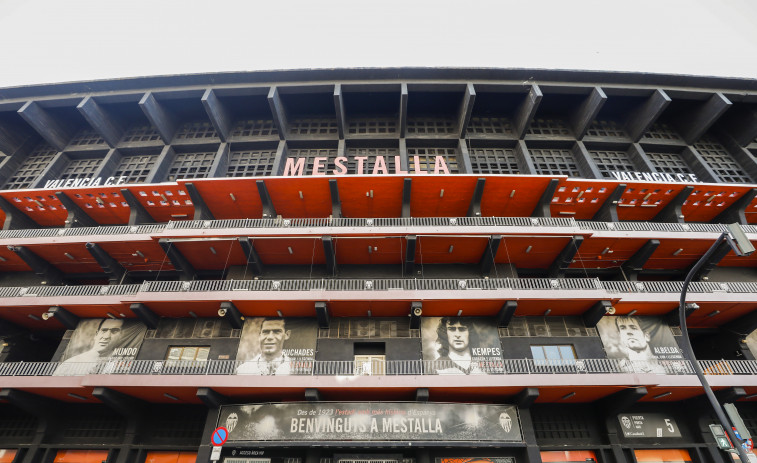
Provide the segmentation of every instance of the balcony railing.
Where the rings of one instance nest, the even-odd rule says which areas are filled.
[[[207,280],[185,281],[151,281],[140,284],[118,285],[47,286],[21,287],[0,287],[0,298],[19,297],[113,296],[134,296],[140,293],[173,292],[266,291],[419,291],[480,290],[572,290],[587,291],[596,290],[611,293],[659,293],[680,294],[683,282],[670,281],[646,282],[614,281],[601,281],[595,278],[506,278],[470,279],[430,279],[305,279],[283,280]],[[757,293],[757,282],[693,282],[689,288],[689,293]]]
[[[171,221],[167,223],[131,226],[125,225],[89,227],[0,230],[0,239],[87,236],[134,234],[165,234],[169,237],[171,230],[280,229],[323,228],[353,228],[362,227],[377,228],[400,227],[549,227],[570,228],[565,233],[573,233],[579,230],[589,231],[689,232],[720,233],[726,229],[724,224],[693,223],[617,222],[582,221],[569,218],[487,217],[414,217],[410,218],[300,218],[201,220]],[[741,225],[745,233],[757,233],[757,225]]]
[[[285,362],[272,365],[261,362],[230,360],[184,361],[130,360],[109,360],[87,363],[53,362],[12,362],[0,363],[0,376],[78,376],[99,374],[146,375],[270,375],[287,376],[320,375],[328,376],[401,375],[513,375],[548,374],[636,374],[691,375],[695,373],[689,360],[646,361],[642,360],[594,359],[560,360],[509,359],[481,362],[475,361],[462,364],[447,360],[407,360],[364,363],[352,361],[317,361],[305,359]],[[707,360],[698,362],[706,375],[757,375],[757,361],[747,360]]]

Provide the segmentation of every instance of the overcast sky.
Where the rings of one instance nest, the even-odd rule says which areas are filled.
[[[413,66],[579,69],[651,72],[757,78],[757,0],[541,0],[500,1],[324,0],[214,1],[210,2],[143,0],[0,0],[0,87],[149,75],[306,68]]]

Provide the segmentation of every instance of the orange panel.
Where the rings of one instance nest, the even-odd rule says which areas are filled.
[[[215,218],[219,220],[245,218],[261,218],[263,213],[262,206],[256,183],[257,178],[227,178],[225,179],[203,179],[179,180],[178,183],[182,186],[187,183],[192,183]]]
[[[337,177],[337,181],[343,216],[351,218],[373,218],[400,217],[402,210],[403,182],[405,177],[387,176],[366,177],[362,176],[350,176],[348,177]]]
[[[189,220],[193,219],[194,213],[194,206],[191,201],[187,192],[182,186],[175,184],[153,184],[149,185],[139,185],[126,187],[142,205],[153,218],[157,222],[167,222],[171,220]]]
[[[108,450],[58,450],[53,463],[101,463],[107,459],[108,455]]]
[[[84,212],[95,220],[99,225],[122,225],[127,224],[129,219],[130,209],[120,192],[121,185],[117,187],[99,186],[101,187],[70,189],[63,190],[69,198],[75,202]]]
[[[481,203],[482,216],[505,217],[527,217],[531,216],[539,200],[552,178],[541,176],[503,175],[501,176],[486,176],[486,182]]]
[[[151,451],[146,453],[145,463],[192,463],[196,460],[197,454],[196,452],[183,452],[161,451]]]
[[[360,238],[338,238],[334,239],[334,244],[337,262],[341,265],[362,264],[403,264],[407,245],[406,239],[395,237],[380,238],[362,237]]]
[[[570,242],[570,238],[564,237],[505,237],[501,242],[497,252],[495,261],[498,263],[512,263],[521,268],[548,268],[563,248]]]
[[[40,225],[44,227],[60,227],[64,226],[67,216],[67,212],[54,194],[54,190],[14,190],[0,193],[0,195]]]
[[[127,271],[165,271],[174,269],[172,264],[159,244],[155,241],[133,241],[111,242],[98,243],[109,255],[120,262]]]
[[[85,242],[75,244],[52,244],[33,246],[28,246],[29,250],[65,273],[85,273],[92,272],[97,273],[102,272],[102,269],[85,247]],[[67,253],[71,257],[66,256]]]
[[[570,267],[575,268],[615,268],[620,266],[624,262],[631,257],[648,241],[644,239],[622,238],[593,238],[593,237],[585,240],[578,250],[575,260]]]
[[[682,240],[662,240],[660,245],[655,251],[645,265],[644,268],[649,269],[685,269],[693,265],[709,248],[713,243],[701,240]],[[682,251],[678,252],[679,248]]]
[[[682,206],[682,212],[687,222],[708,222],[725,210],[741,197],[748,192],[752,188],[746,186],[703,184],[694,184],[694,189]]]
[[[628,182],[628,187],[623,194],[620,199],[617,206],[618,216],[621,221],[645,221],[650,220],[656,216],[661,210],[681,192],[686,185],[682,184],[666,184],[644,183]]]
[[[553,217],[572,217],[578,220],[591,220],[607,199],[613,192],[616,186],[604,181],[599,181],[571,179],[563,179],[558,186],[552,199],[550,210]]]
[[[457,217],[466,216],[476,184],[477,177],[471,176],[457,176],[429,175],[427,176],[416,176],[412,178],[411,213],[412,217]]]
[[[322,242],[320,238],[288,239],[265,239],[251,240],[264,265],[297,265],[314,264],[319,265],[325,263],[325,257]]]
[[[266,186],[277,214],[287,218],[310,218],[329,217],[332,213],[331,196],[327,177],[311,177],[307,178],[291,177],[285,178],[269,178],[264,180]]]
[[[692,460],[687,450],[679,449],[656,449],[652,450],[635,450],[634,453],[638,462],[691,462]]]
[[[0,449],[0,463],[12,463],[17,453],[17,449]]]
[[[247,258],[237,240],[229,240],[191,241],[177,242],[173,242],[172,245],[177,247],[179,251],[190,263],[196,270],[223,270],[231,266],[246,265]]]
[[[566,450],[564,451],[541,451],[540,453],[542,462],[547,463],[566,463],[571,462],[584,463],[588,460],[598,461],[593,451],[579,450]]]
[[[8,249],[7,246],[0,246],[0,272],[26,272],[31,271],[31,268],[14,252]]]
[[[417,239],[415,258],[416,264],[433,263],[476,263],[480,261],[488,242],[488,238],[460,237],[446,237],[422,236]]]

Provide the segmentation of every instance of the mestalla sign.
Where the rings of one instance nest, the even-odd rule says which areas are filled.
[[[283,403],[223,406],[221,411],[218,425],[229,429],[229,442],[262,441],[327,441],[331,440],[348,441],[471,441],[523,442],[516,407],[509,405],[426,403],[407,403]]]
[[[394,156],[393,167],[390,167],[389,156],[377,156],[354,156],[350,158],[341,156],[331,159],[325,156],[312,158],[312,168],[308,162],[308,158],[302,157],[293,157],[287,158],[284,164],[283,176],[312,176],[333,175],[338,176],[350,174],[363,175],[385,175],[389,174],[402,175],[451,174],[444,156],[434,156],[433,171],[429,161],[429,170],[425,169],[420,156],[412,156],[414,169],[410,171],[401,169],[401,156]],[[354,163],[354,168],[347,164]]]

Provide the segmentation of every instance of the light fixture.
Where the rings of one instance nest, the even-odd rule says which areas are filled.
[[[4,257],[0,256],[0,262],[5,262],[8,260]]]
[[[459,309],[457,313],[457,316],[460,317],[462,315],[463,311],[462,309]]]
[[[372,246],[368,245],[368,253],[371,254],[373,249],[372,250]]]
[[[627,315],[628,316],[632,316],[636,314],[637,313],[637,309],[634,309],[630,311]]]
[[[716,310],[706,315],[707,318],[710,318],[715,316],[721,313],[719,310]]]
[[[545,309],[544,316],[548,316],[551,313],[552,309],[547,309],[546,311]]]
[[[41,320],[40,317],[37,316],[33,314],[28,314],[28,318],[32,319],[33,320],[39,321]]]
[[[232,201],[236,201],[236,198],[234,194],[233,193],[229,193],[229,195]]]
[[[674,256],[678,256],[683,250],[683,248],[680,248],[678,249],[671,254]]]
[[[566,400],[571,398],[575,396],[576,394],[575,392],[571,392],[567,394],[566,393],[563,397],[562,395],[562,400]]]
[[[372,316],[372,313],[370,309],[368,310],[367,311],[367,316],[370,317]]]
[[[80,400],[85,401],[89,400],[87,398],[77,394],[73,393],[68,393],[67,395],[72,398],[73,398]]]
[[[175,401],[179,401],[179,398],[168,393],[163,393],[164,397],[171,399]]]
[[[290,255],[294,254],[293,253],[292,247],[290,246],[287,247],[287,248]]]
[[[299,192],[298,190],[299,196],[300,199],[304,199],[304,197],[302,191],[300,190]]]
[[[53,317],[53,314],[50,312],[44,312],[41,317],[43,321],[44,320],[48,320]]]
[[[742,398],[745,399],[751,399],[757,397],[757,393],[755,394],[751,394],[744,397]]]
[[[217,253],[217,252],[213,246],[209,246],[211,247],[209,248],[212,254],[216,255]]]
[[[531,249],[532,251],[533,246],[530,245],[526,248],[525,253],[530,253]]]
[[[513,198],[515,195],[516,190],[512,190],[510,194],[510,198]]]
[[[604,248],[601,252],[602,256],[603,255],[607,254],[610,250],[610,249],[611,248],[608,247]]]
[[[119,316],[122,318],[126,318],[126,315],[123,313],[119,313]]]
[[[672,392],[666,392],[657,395],[652,398],[654,399],[658,399],[666,397],[672,395]]]
[[[441,189],[440,192],[440,198],[443,198],[444,194],[444,189]]]
[[[109,318],[114,319],[118,318],[117,317],[111,313],[109,312],[106,313],[106,314]]]
[[[227,309],[223,308],[220,308],[217,313],[221,317],[225,317],[227,313]]]
[[[454,246],[452,245],[450,245],[448,251],[448,253],[452,254],[451,253],[453,252]]]
[[[142,258],[145,258],[144,254],[140,251],[138,250],[134,253],[138,256]]]
[[[276,311],[276,312],[279,317],[282,318],[283,318],[283,315],[281,311],[279,310]]]
[[[198,318],[197,314],[192,311],[189,311],[188,314],[193,318]]]
[[[75,260],[75,257],[69,253],[65,251],[64,256],[71,260]]]

